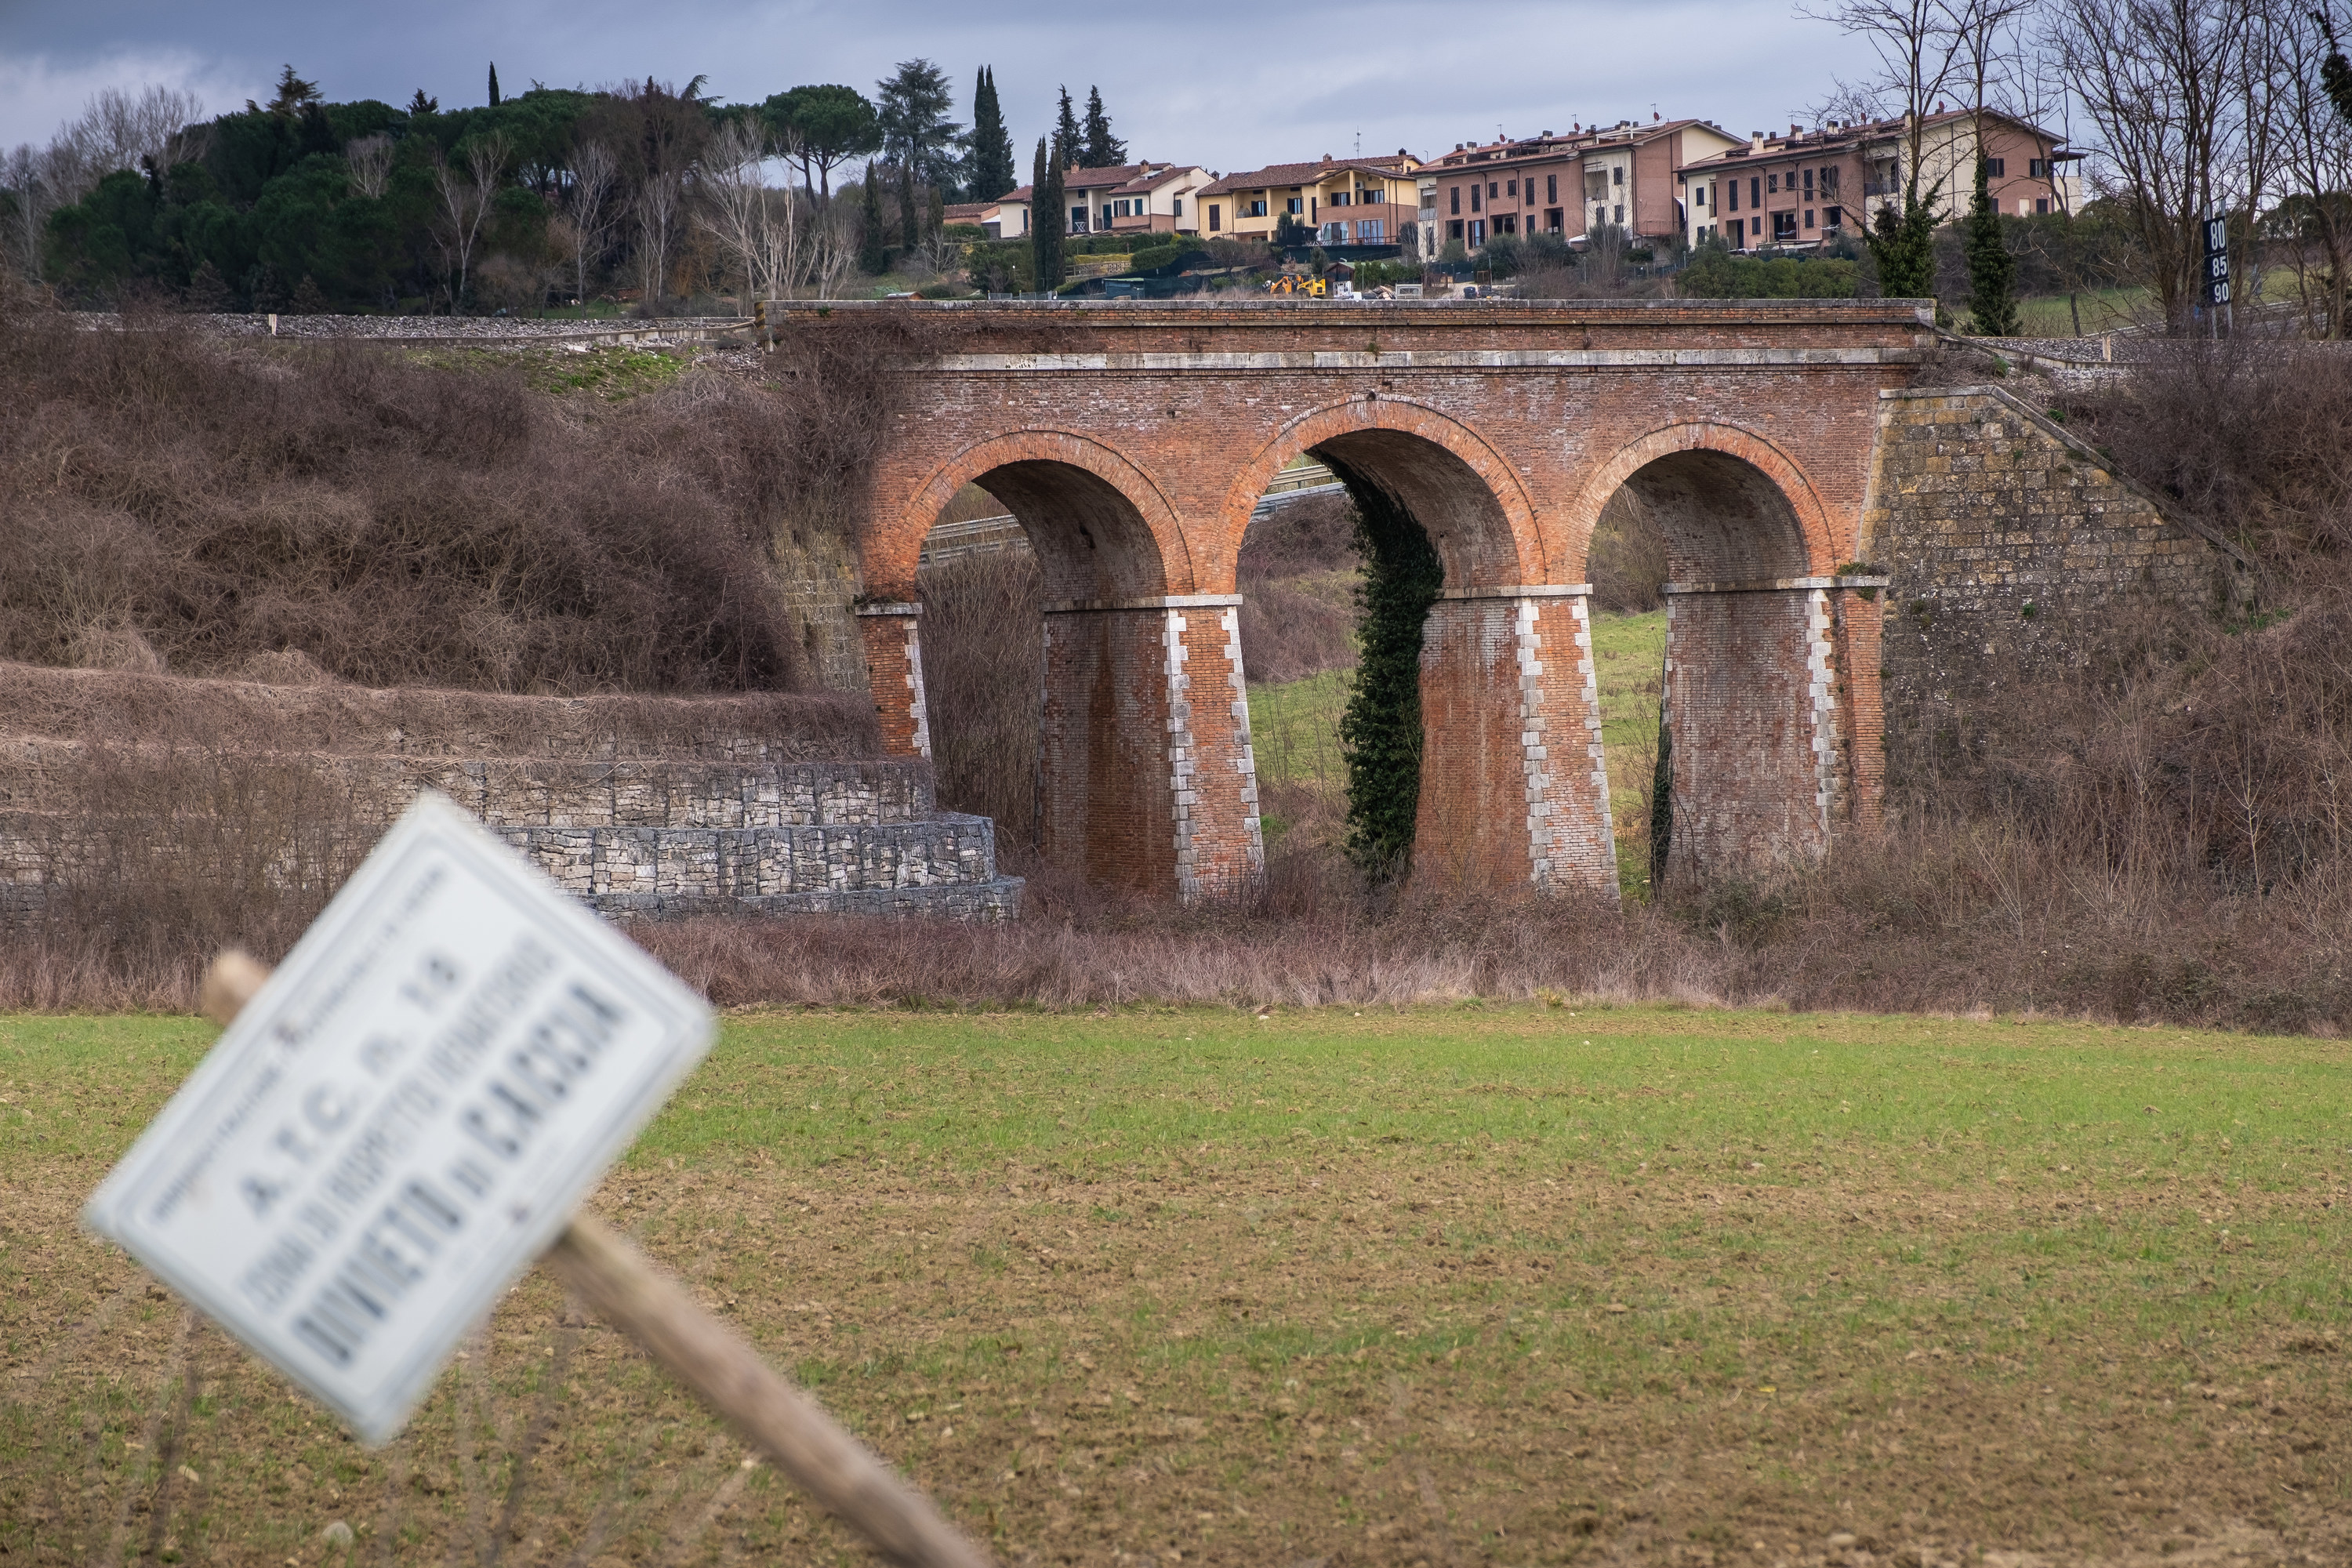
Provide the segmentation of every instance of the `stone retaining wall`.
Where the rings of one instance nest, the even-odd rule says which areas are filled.
[[[2231,605],[2250,593],[2251,575],[2231,545],[2200,534],[2149,495],[2109,471],[2100,453],[2004,388],[1986,386],[1882,393],[1882,426],[1860,545],[1868,567],[1889,574],[1881,631],[1887,785],[1898,796],[1946,771],[1976,767],[2027,715],[2016,710],[2022,689],[2076,670],[2129,637],[2134,619]]]

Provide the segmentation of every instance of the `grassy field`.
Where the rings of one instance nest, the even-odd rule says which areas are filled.
[[[2084,1026],[1591,1008],[1562,1005],[1380,1014],[742,1015],[595,1200],[1011,1563],[1175,1563],[2344,1562],[2352,1552],[2344,1375],[2347,1072],[2339,1045]],[[0,1551],[13,1563],[856,1563],[859,1553],[620,1342],[533,1275],[509,1297],[398,1443],[370,1453],[72,1224],[77,1205],[209,1043],[210,1029],[184,1019],[0,1018]]]
[[[1622,890],[1631,896],[1645,896],[1648,877],[1645,797],[1654,751],[1665,635],[1664,611],[1638,615],[1594,615],[1593,650],[1617,837]],[[1332,816],[1344,812],[1345,771],[1338,727],[1349,696],[1350,671],[1330,671],[1303,680],[1250,687],[1251,726],[1260,780],[1273,801],[1282,800],[1281,786],[1299,786],[1324,797]],[[1276,843],[1288,824],[1277,811],[1269,811],[1268,841]]]

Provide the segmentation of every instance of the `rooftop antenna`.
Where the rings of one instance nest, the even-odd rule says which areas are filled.
[[[1360,129],[1354,135],[1354,156],[1359,160],[1361,156],[1361,133]]]

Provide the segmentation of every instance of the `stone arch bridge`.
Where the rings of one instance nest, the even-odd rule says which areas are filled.
[[[1614,894],[1616,868],[1589,629],[1587,544],[1602,509],[1621,486],[1634,489],[1664,526],[1671,560],[1665,716],[1674,755],[1674,874],[1709,877],[1811,856],[1880,820],[1885,761],[1879,489],[1919,492],[1909,468],[1886,479],[1891,411],[1935,342],[1928,308],[1916,301],[1480,301],[872,305],[792,308],[785,331],[853,330],[862,311],[922,309],[944,350],[906,365],[872,483],[858,614],[868,673],[889,749],[928,755],[917,567],[925,535],[962,485],[977,482],[1013,514],[1030,538],[1047,582],[1037,824],[1045,854],[1102,879],[1199,896],[1245,882],[1264,863],[1238,628],[1237,556],[1255,505],[1278,470],[1303,455],[1326,463],[1362,501],[1401,508],[1423,528],[1444,567],[1422,648],[1423,763],[1413,875]],[[1993,405],[1992,434],[2049,468],[2064,433]],[[2182,542],[2151,513],[2126,520],[2170,560]],[[1960,442],[1983,441],[1991,396],[1961,405]],[[1968,550],[1948,526],[1927,542],[1932,569]]]

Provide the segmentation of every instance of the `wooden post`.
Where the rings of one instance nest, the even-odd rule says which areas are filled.
[[[622,1236],[585,1213],[577,1215],[541,1259],[548,1268],[729,1420],[730,1424],[823,1507],[863,1533],[885,1560],[909,1568],[988,1568],[991,1559],[954,1528],[930,1502],[765,1362],[742,1336],[702,1309],[688,1293]],[[205,1016],[226,1026],[259,989],[271,971],[245,952],[231,950],[218,956],[205,976],[198,1005]]]

